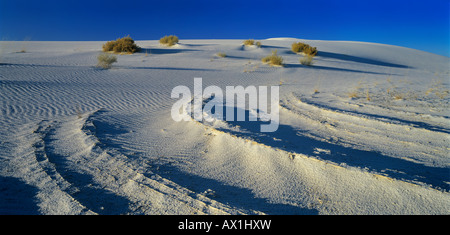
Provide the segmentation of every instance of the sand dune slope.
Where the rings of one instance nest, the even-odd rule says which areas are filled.
[[[407,48],[371,43],[304,40],[289,38],[261,39],[262,47],[242,46],[242,40],[185,40],[171,48],[160,46],[157,41],[136,41],[143,50],[132,55],[118,55],[118,62],[107,70],[94,67],[103,42],[0,42],[0,214],[446,214],[450,211],[449,112],[449,58]],[[244,121],[172,121],[170,108],[177,100],[171,98],[172,88],[181,85],[194,89],[194,77],[202,77],[203,87],[214,85],[224,89],[228,86],[280,86],[280,125],[276,132],[260,133],[260,122]],[[319,49],[312,67],[299,64],[300,56],[290,51],[290,44],[301,40]],[[261,58],[270,54],[274,49],[284,58],[285,67],[272,67],[261,62]],[[225,53],[226,57],[219,57],[216,53]]]

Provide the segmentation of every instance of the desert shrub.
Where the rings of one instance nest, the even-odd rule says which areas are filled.
[[[299,42],[295,43],[293,43],[291,47],[291,49],[294,53],[298,53],[302,52],[304,47],[305,47],[306,44]]]
[[[116,44],[113,49],[114,52],[119,53],[123,53],[121,52],[128,53],[133,53],[139,50],[139,48],[131,37],[127,36],[128,37],[121,38],[117,40],[116,39]]]
[[[313,56],[308,54],[306,54],[301,58],[300,59],[300,63],[303,65],[311,66],[314,62],[313,61]]]
[[[358,91],[351,91],[347,93],[348,97],[351,98],[358,98],[359,94],[358,96]]]
[[[226,54],[224,53],[218,53],[216,54],[218,57],[222,57],[222,58],[226,57]]]
[[[315,56],[318,52],[317,48],[316,47],[312,47],[308,45],[306,45],[303,49],[303,53],[306,55]]]
[[[291,49],[294,53],[303,53],[307,55],[310,55],[315,56],[318,52],[317,48],[316,47],[312,47],[309,45],[301,42],[297,42],[292,44]]]
[[[169,35],[171,36],[165,36],[159,40],[160,44],[168,46],[172,46],[178,43],[179,41],[178,37],[174,35]]]
[[[134,41],[130,36],[125,36],[127,37],[116,39],[118,40],[106,42],[103,46],[103,51],[105,52],[124,53],[133,53],[139,51],[140,48],[136,45]]]
[[[282,57],[277,55],[277,50],[273,50],[275,51],[272,51],[272,55],[267,56],[263,58],[262,57],[262,62],[265,63],[267,63],[272,66],[282,66],[283,64],[283,59]]]
[[[97,58],[98,62],[97,67],[101,67],[106,69],[110,68],[113,63],[117,62],[117,56],[111,54],[103,53],[99,55],[98,56]]]
[[[104,44],[103,45],[103,50],[104,52],[108,52],[113,51],[114,46],[116,45],[116,41],[112,40],[114,41],[109,41]]]
[[[247,46],[254,45],[255,43],[256,42],[252,39],[247,39],[249,40],[246,40],[242,43]]]
[[[262,44],[262,43],[258,41],[258,43],[257,41],[255,45],[259,48],[261,48]]]

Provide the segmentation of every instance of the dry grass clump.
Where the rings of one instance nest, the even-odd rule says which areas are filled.
[[[358,98],[359,97],[358,92],[357,90],[353,90],[355,91],[351,91],[347,93],[348,97],[351,98]]]
[[[123,53],[127,53],[131,54],[135,52],[139,51],[140,48],[136,45],[134,41],[130,36],[125,36],[127,37],[116,39],[118,40],[112,41],[108,41],[107,43],[103,44],[103,51],[106,52]]]
[[[251,46],[255,45],[259,48],[261,48],[262,44],[260,41],[255,42],[255,40],[253,39],[249,39],[244,41],[243,40],[243,44],[246,46]]]
[[[117,56],[111,54],[103,53],[101,54],[99,54],[97,58],[98,62],[97,67],[101,67],[105,69],[107,69],[111,68],[112,64],[116,62],[117,62]]]
[[[435,80],[431,86],[425,93],[426,96],[433,94],[439,98],[441,99],[445,99],[450,93],[450,91],[447,89],[446,88],[442,81],[443,80]]]
[[[307,44],[301,42],[297,42],[292,44],[291,49],[294,53],[304,53],[305,55],[309,55],[313,56],[317,55],[318,51],[316,47],[313,47]]]
[[[370,94],[369,88],[367,88],[366,91],[366,99],[367,101],[371,101],[372,100]]]
[[[255,44],[255,41],[253,39],[250,39],[243,41],[243,44],[247,46],[250,46]]]
[[[169,35],[171,36],[165,36],[161,38],[160,37],[160,41],[159,39],[160,44],[168,46],[172,46],[178,43],[179,41],[178,37],[174,35]]]
[[[299,42],[295,43],[294,42],[291,46],[291,50],[295,53],[301,53],[306,44]]]
[[[218,57],[222,57],[222,58],[226,57],[226,54],[221,52],[216,54]]]
[[[303,55],[305,56],[299,59],[301,60],[299,60],[302,65],[311,66],[312,66],[313,62],[314,64],[313,57],[315,56],[309,55],[305,54],[307,55]]]
[[[265,63],[266,63],[272,66],[283,66],[283,59],[282,57],[277,55],[277,50],[273,50],[275,51],[272,51],[272,55],[267,56],[263,58],[262,57],[262,62]]]
[[[393,91],[392,93],[391,91],[391,96],[396,100],[402,100],[406,98],[406,94],[405,93],[401,93],[397,91]]]
[[[313,47],[307,44],[300,42],[296,42],[298,43],[293,43],[291,46],[291,50],[295,53],[304,55],[304,57],[299,60],[302,65],[310,66],[314,63],[313,61],[313,57],[317,55],[318,51],[316,47]]]
[[[303,53],[306,55],[314,56],[317,55],[318,51],[316,47],[312,47],[308,45],[303,48]]]
[[[353,87],[353,89],[346,93],[349,98],[362,98],[364,96],[363,91],[364,86],[365,78],[361,78],[363,79],[360,79],[355,87]]]
[[[372,99],[371,97],[369,88],[368,88],[364,91],[359,90],[361,89],[356,89],[348,92],[347,95],[350,98],[354,99],[358,98],[362,98],[365,97],[367,101],[371,101]],[[396,99],[402,99],[403,95],[402,97],[401,94],[397,94],[396,96],[392,96]]]

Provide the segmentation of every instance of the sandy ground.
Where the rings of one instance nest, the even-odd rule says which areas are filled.
[[[157,41],[136,41],[143,51],[130,55],[119,55],[117,63],[107,70],[95,67],[103,42],[0,42],[0,214],[446,214],[450,213],[449,122],[449,58],[403,47],[359,42],[314,41],[289,38],[261,39],[262,47],[242,46],[242,40],[181,40],[179,45],[169,48],[160,46]],[[212,123],[192,120],[176,122],[171,119],[171,107],[177,100],[170,97],[173,87],[183,85],[193,89],[194,77],[202,77],[203,87],[214,85],[223,89],[227,86],[280,86],[279,127],[276,132],[260,133],[260,122],[240,121],[219,121]],[[319,48],[312,67],[299,64],[300,56],[290,51],[290,45],[298,40]],[[261,63],[261,58],[269,54],[275,49],[284,59],[285,67],[274,67]],[[216,53],[226,53],[226,58],[217,57]]]

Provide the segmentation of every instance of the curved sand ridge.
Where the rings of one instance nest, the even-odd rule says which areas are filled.
[[[388,213],[415,213],[424,206],[421,196],[417,198],[409,194],[420,188],[442,199],[442,209],[446,208],[448,185],[448,163],[445,139],[448,134],[409,126],[365,116],[333,111],[301,102],[296,96],[290,96],[295,102],[281,102],[281,120],[279,132],[269,133],[258,133],[259,126],[249,121],[239,122],[215,121],[215,123],[199,122],[206,127],[209,136],[219,142],[208,145],[216,153],[236,155],[243,159],[233,159],[234,163],[229,171],[234,175],[242,175],[249,178],[257,192],[263,194],[270,190],[268,197],[276,192],[283,197],[277,198],[285,203],[293,201],[311,210],[313,204],[321,213],[360,213],[359,209],[375,214],[383,213],[370,206],[375,205],[394,210]],[[242,153],[228,153],[229,149],[216,148],[227,141],[237,149],[247,149]],[[428,135],[426,142],[417,140],[416,135]],[[261,178],[247,175],[250,168],[253,175],[256,171]],[[215,162],[210,162],[211,166],[216,171]],[[333,183],[340,184],[340,188],[333,187]],[[393,187],[398,189],[394,191],[385,190]],[[278,166],[275,170],[266,166]],[[358,210],[349,209],[357,206]],[[364,188],[370,185],[370,189]],[[315,213],[311,211],[303,213]],[[423,195],[421,191],[418,195]]]

